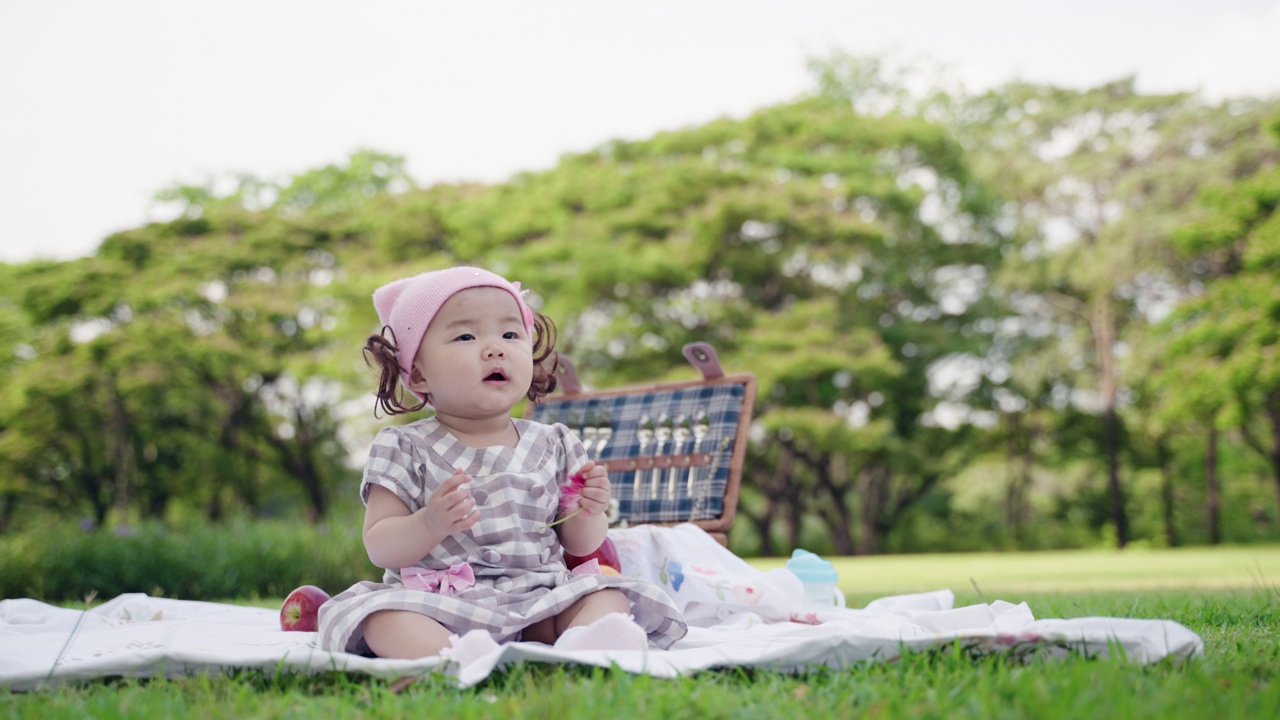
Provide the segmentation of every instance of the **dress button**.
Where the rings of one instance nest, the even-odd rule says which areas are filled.
[[[486,549],[482,555],[485,561],[489,563],[495,563],[495,564],[501,560],[501,555],[496,550],[490,549]]]
[[[541,498],[545,492],[545,487],[540,484],[532,487],[530,491],[530,495],[535,499]]]
[[[480,489],[482,490],[475,490],[470,494],[476,505],[482,505],[488,501],[489,497],[488,491]]]

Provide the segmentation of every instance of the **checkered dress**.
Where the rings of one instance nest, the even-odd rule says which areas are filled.
[[[688,626],[664,589],[643,579],[605,575],[569,576],[555,528],[545,528],[557,515],[561,482],[587,460],[582,445],[563,425],[547,425],[520,419],[513,420],[521,438],[515,447],[470,448],[455,439],[434,417],[403,426],[385,428],[375,438],[363,476],[360,495],[366,503],[370,487],[376,484],[392,492],[412,511],[417,511],[456,467],[472,477],[469,487],[481,517],[471,529],[448,537],[419,562],[419,567],[442,570],[462,561],[471,564],[476,584],[451,596],[405,588],[398,569],[387,569],[381,582],[360,582],[323,604],[318,615],[321,648],[371,655],[362,633],[362,621],[375,611],[410,610],[432,618],[457,635],[479,627],[501,642],[518,640],[522,629],[542,619],[558,615],[583,596],[604,588],[617,588],[629,597],[634,618],[657,647],[666,648],[685,635]]]

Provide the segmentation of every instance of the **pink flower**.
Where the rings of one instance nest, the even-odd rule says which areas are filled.
[[[560,486],[561,494],[559,505],[560,512],[562,512],[576,508],[580,509],[579,502],[580,504],[581,491],[585,485],[585,479],[581,472],[573,474],[566,483]]]
[[[567,482],[560,486],[561,495],[559,503],[559,514],[572,510],[569,514],[543,527],[548,528],[564,522],[581,512],[583,508],[580,506],[581,492],[585,485],[585,479],[580,471],[572,475]]]

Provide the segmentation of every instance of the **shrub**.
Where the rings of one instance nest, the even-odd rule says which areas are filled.
[[[87,530],[75,524],[62,524],[0,539],[0,598],[29,597],[51,602],[76,602],[93,592],[101,599],[132,591],[193,600],[282,597],[298,585],[313,584],[335,594],[357,581],[381,578],[381,571],[370,564],[361,543],[359,522],[343,522],[333,526],[281,521],[253,521],[240,519],[218,524],[202,523],[169,529],[158,523]]]

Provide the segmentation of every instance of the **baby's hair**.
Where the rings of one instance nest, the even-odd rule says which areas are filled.
[[[559,368],[558,355],[554,349],[558,338],[556,326],[550,318],[533,310],[535,336],[532,353],[533,357],[533,374],[530,389],[526,397],[534,403],[555,390],[558,382],[557,372]]]
[[[362,352],[366,364],[378,370],[379,376],[375,405],[375,418],[379,410],[388,415],[394,415],[419,411],[427,405],[425,398],[414,405],[405,405],[406,390],[400,386],[401,380],[397,357],[398,347],[394,331],[388,326],[383,326],[381,333],[368,336]]]
[[[398,346],[394,332],[389,326],[384,326],[379,334],[369,335],[361,352],[367,364],[379,371],[379,377],[375,405],[375,417],[379,410],[388,415],[418,412],[428,405],[428,398],[414,403],[406,403],[407,388],[402,387],[400,370],[397,358]],[[557,338],[556,326],[550,318],[534,310],[534,338],[532,351],[533,369],[532,381],[526,396],[530,401],[535,402],[554,391],[557,385],[558,355],[554,349]]]

